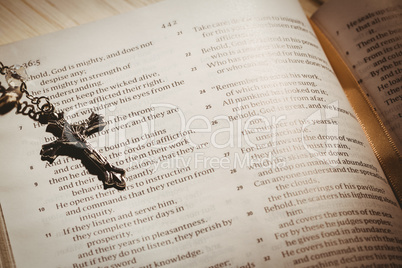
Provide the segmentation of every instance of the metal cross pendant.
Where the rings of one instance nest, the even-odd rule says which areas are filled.
[[[42,160],[46,160],[51,163],[56,159],[58,155],[65,155],[81,159],[83,164],[87,167],[90,172],[97,174],[100,179],[103,180],[104,188],[114,187],[119,190],[124,189],[126,185],[125,180],[125,170],[117,167],[109,163],[108,160],[92,147],[90,143],[86,141],[87,137],[103,129],[106,125],[102,116],[92,113],[89,118],[80,124],[69,124],[65,119],[63,113],[57,113],[48,121],[48,125],[45,131],[50,132],[58,138],[57,140],[47,144],[42,145],[41,156]]]
[[[103,180],[104,188],[114,187],[120,190],[124,189],[126,185],[125,180],[125,170],[110,164],[106,158],[93,148],[86,138],[104,128],[106,124],[102,116],[92,113],[89,118],[80,124],[69,124],[65,119],[63,113],[55,113],[55,107],[50,102],[49,98],[44,96],[35,96],[28,92],[26,82],[29,79],[24,67],[16,65],[6,66],[0,61],[0,74],[4,76],[9,86],[8,90],[0,84],[0,114],[4,114],[16,107],[18,112],[44,124],[48,124],[46,131],[53,133],[58,139],[53,142],[43,145],[40,153],[42,160],[46,160],[51,163],[56,159],[58,155],[65,155],[80,159],[89,172],[97,174],[100,179]],[[30,102],[20,102],[23,93]]]

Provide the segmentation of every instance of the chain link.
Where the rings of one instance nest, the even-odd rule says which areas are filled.
[[[8,66],[4,66],[2,62],[0,62],[0,73],[3,75],[5,75],[5,72],[8,68]]]
[[[50,101],[48,97],[44,96],[37,97],[33,95],[27,90],[27,85],[22,79],[18,79],[21,81],[20,90],[22,94],[25,94],[26,98],[30,100],[30,104],[26,101],[21,102],[17,101],[17,113],[20,113],[24,115],[27,115],[34,120],[39,121],[45,119],[45,120],[53,116],[55,111],[55,107]],[[0,61],[0,74],[5,75],[7,71],[11,67],[6,66]]]

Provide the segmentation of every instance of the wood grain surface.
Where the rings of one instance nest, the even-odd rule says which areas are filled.
[[[6,44],[72,27],[133,10],[139,8],[158,2],[163,0],[0,0],[0,45]],[[308,17],[317,9],[320,1],[314,0],[299,0],[303,8]]]

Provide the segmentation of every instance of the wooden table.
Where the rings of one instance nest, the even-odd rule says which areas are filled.
[[[162,0],[36,0],[32,1],[16,0],[0,0],[0,45],[49,33],[94,21],[122,13],[161,1]],[[317,9],[322,0],[299,0],[308,17]]]

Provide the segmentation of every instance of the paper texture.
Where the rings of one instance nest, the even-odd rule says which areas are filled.
[[[54,141],[53,135],[45,132],[45,127],[25,116],[9,113],[0,118],[2,146],[0,166],[3,173],[1,183],[1,202],[17,267],[217,267],[312,266],[321,263],[326,265],[398,263],[396,248],[400,240],[400,208],[351,107],[298,3],[292,1],[218,1],[168,1],[145,9],[81,27],[1,47],[2,61],[27,63],[31,79],[27,86],[35,96],[47,95],[70,122],[82,122],[94,111],[104,116],[109,126],[89,139],[94,147],[114,164],[127,170],[127,190],[104,189],[100,179],[86,170],[80,160],[59,156],[53,164],[41,161],[39,155],[42,144]]]

